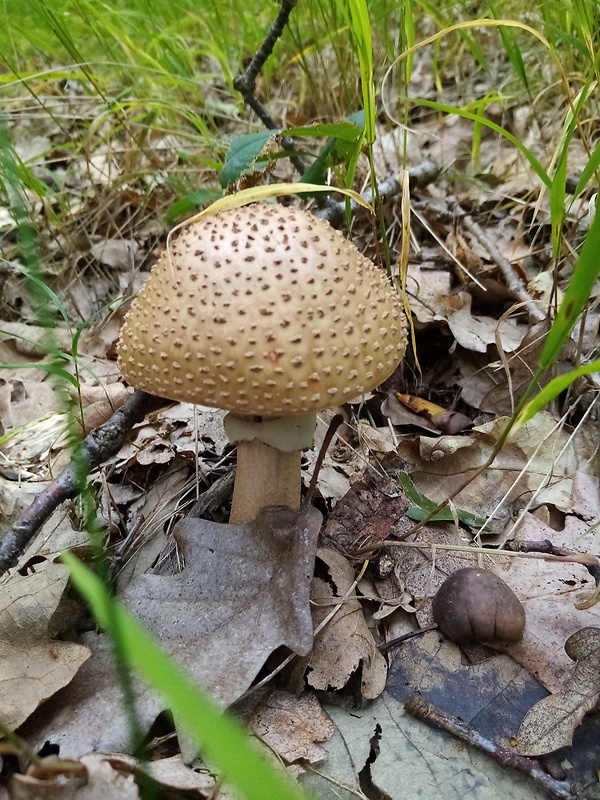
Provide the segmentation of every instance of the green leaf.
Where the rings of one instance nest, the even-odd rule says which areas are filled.
[[[268,130],[234,137],[231,141],[229,150],[226,155],[220,178],[220,182],[223,189],[239,180],[242,176],[251,172],[255,168],[256,160],[273,137],[282,132],[278,130]]]
[[[320,125],[319,128],[330,128],[329,138],[319,152],[315,160],[301,176],[301,182],[325,184],[327,170],[342,162],[348,163],[354,147],[361,140],[364,123],[364,113],[361,109],[350,117],[348,122],[331,125]],[[289,135],[299,135],[288,130]],[[296,129],[300,131],[305,129]]]
[[[401,471],[397,471],[396,476],[406,497],[413,504],[408,507],[407,514],[409,518],[418,521],[428,517],[432,510],[436,508],[438,504],[425,496],[418,490],[408,473]],[[453,510],[447,506],[430,517],[430,521],[454,521],[456,515],[459,520],[469,527],[474,528],[489,527],[485,518],[479,517],[465,510],[457,509]]]
[[[166,214],[166,220],[167,224],[171,225],[180,217],[188,214],[205,204],[213,202],[223,195],[222,189],[214,187],[209,187],[192,192],[185,196],[180,198],[171,205]]]
[[[283,131],[284,135],[292,137],[330,137],[333,139],[354,143],[358,140],[361,134],[362,127],[353,121],[345,121],[343,122],[311,125],[288,129]],[[364,118],[364,112],[356,112]]]
[[[219,769],[221,777],[233,786],[247,800],[307,800],[301,790],[268,762],[237,721],[209,698],[165,652],[137,620],[117,601],[110,596],[103,582],[70,553],[63,553],[62,559],[70,571],[73,583],[89,605],[98,624],[118,638],[120,650],[129,665],[138,671],[164,699],[193,738],[207,762],[213,764]]]

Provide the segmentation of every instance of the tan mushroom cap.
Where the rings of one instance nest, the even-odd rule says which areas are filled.
[[[390,376],[406,352],[406,324],[400,300],[384,274],[329,224],[306,212],[268,204],[255,204],[200,219],[186,227],[153,268],[125,320],[118,347],[119,363],[124,378],[132,385],[159,396],[234,411],[240,414],[272,416],[316,412],[372,390]]]

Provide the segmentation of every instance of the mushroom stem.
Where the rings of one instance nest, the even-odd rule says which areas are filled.
[[[224,419],[224,427],[229,440],[237,445],[237,469],[234,487],[230,523],[242,523],[255,519],[262,508],[268,506],[283,505],[299,509],[301,492],[301,452],[312,446],[317,417],[310,413],[287,417],[268,418],[264,417],[246,418],[230,412]]]
[[[255,519],[261,509],[267,506],[282,505],[299,508],[301,492],[301,450],[285,452],[256,439],[249,441],[242,441],[237,444],[237,467],[230,519],[230,523],[244,523]]]

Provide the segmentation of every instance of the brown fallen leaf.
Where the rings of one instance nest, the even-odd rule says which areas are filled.
[[[263,510],[254,524],[224,525],[188,517],[173,528],[185,561],[183,572],[170,576],[144,574],[131,582],[120,598],[189,674],[218,701],[229,706],[245,692],[270,653],[283,644],[299,654],[307,654],[312,646],[313,634],[309,595],[321,515],[313,508],[297,510],[281,507]],[[94,649],[94,655],[68,688],[23,730],[34,744],[49,739],[61,745],[61,754],[76,757],[87,751],[126,752],[130,749],[128,724],[107,638],[89,634],[82,638]],[[141,727],[149,727],[165,705],[148,689],[135,680],[136,710]],[[185,758],[196,755],[188,749]]]
[[[365,473],[355,482],[327,518],[320,538],[327,545],[345,554],[352,555],[363,547],[374,546],[394,534],[398,535],[407,531],[413,524],[406,516],[407,506],[398,483],[392,479]]]
[[[519,728],[517,750],[521,755],[534,756],[546,754],[572,744],[574,731],[585,715],[596,708],[600,699],[600,628],[584,628],[571,635],[565,645],[566,652],[576,665],[569,684],[563,692],[551,695],[539,701],[529,710]]]
[[[114,769],[123,774],[139,777],[141,773],[150,775],[162,791],[164,797],[183,798],[196,798],[202,800],[206,797],[217,796],[219,800],[234,800],[233,796],[227,789],[219,784],[217,779],[212,771],[202,764],[194,763],[193,767],[186,765],[180,755],[155,760],[145,763],[141,763],[133,757],[122,754],[84,756],[82,760],[88,763],[91,758],[101,759],[108,762]]]
[[[254,698],[252,694],[247,699],[236,705],[236,711],[241,714],[249,726],[269,747],[289,764],[300,760],[313,764],[326,760],[328,753],[320,744],[329,740],[333,734],[335,729],[333,724],[322,708],[314,693],[308,692],[298,696],[287,691],[268,689],[260,698]]]
[[[480,516],[492,514],[500,503],[505,508],[522,507],[535,494],[536,505],[551,503],[562,509],[567,509],[574,474],[593,457],[595,446],[592,436],[586,437],[583,433],[572,442],[569,430],[559,427],[550,412],[540,412],[507,441],[491,465],[454,498],[456,506]],[[443,500],[456,489],[486,461],[507,423],[507,419],[499,418],[491,422],[476,426],[467,435],[434,437],[421,435],[412,441],[403,440],[397,448],[398,455],[407,462],[412,479],[422,493],[437,503]]]
[[[468,404],[483,411],[497,415],[510,415],[521,398],[537,366],[546,338],[548,326],[546,322],[536,324],[530,329],[516,349],[504,351],[502,362],[497,361],[483,367],[477,358],[459,357],[459,368],[462,376],[458,382],[461,387],[461,397]],[[542,379],[540,386],[544,385],[546,379]]]
[[[317,554],[319,559],[327,565],[331,581],[314,578],[312,593],[314,622],[316,626],[326,618],[338,602],[341,607],[315,638],[313,649],[310,657],[307,681],[313,688],[322,690],[343,688],[356,670],[361,669],[361,693],[363,698],[371,700],[380,695],[385,687],[387,671],[386,661],[378,649],[368,627],[360,604],[351,590],[355,580],[354,568],[338,551],[320,548]]]
[[[0,721],[11,730],[17,727],[45,700],[71,681],[74,675],[90,654],[88,648],[71,642],[59,641],[55,638],[62,630],[59,609],[68,580],[68,571],[61,565],[45,561],[36,567],[36,573],[23,576],[16,572],[0,586]]]
[[[460,292],[456,294],[437,297],[436,310],[440,318],[445,318],[450,329],[457,342],[466,349],[478,352],[485,353],[488,346],[500,343],[504,351],[511,352],[519,346],[526,333],[526,327],[511,319],[499,320],[489,317],[474,315],[471,310],[472,297],[468,292]]]
[[[120,771],[110,762],[109,758],[99,754],[89,754],[74,762],[54,757],[43,759],[26,775],[14,774],[9,781],[10,797],[16,800],[39,800],[39,798],[54,798],[58,800],[71,800],[75,797],[79,800],[105,800],[109,797],[113,800],[138,800],[141,796],[137,785],[131,775]]]

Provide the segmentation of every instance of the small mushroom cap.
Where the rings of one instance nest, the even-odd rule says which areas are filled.
[[[125,319],[118,347],[119,366],[125,379],[132,385],[159,396],[225,409],[239,414],[272,416],[316,412],[372,390],[390,376],[404,355],[406,344],[406,323],[400,299],[384,274],[329,224],[306,212],[268,204],[255,204],[200,219],[186,227],[154,267]]]
[[[510,587],[498,576],[489,570],[468,567],[456,571],[441,585],[433,600],[433,616],[441,632],[450,640],[458,643],[481,642],[487,641],[508,642],[519,641],[522,637],[525,624],[525,612],[522,605]]]

